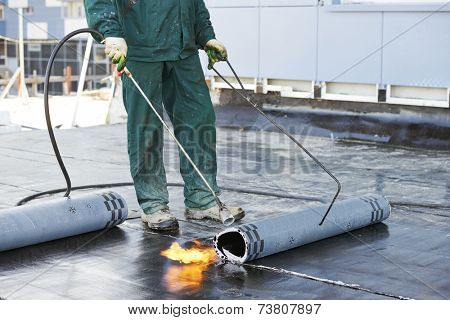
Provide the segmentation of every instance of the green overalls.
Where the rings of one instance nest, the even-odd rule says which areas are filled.
[[[203,0],[84,0],[89,27],[96,29],[106,37],[123,37],[128,45],[127,66],[161,116],[164,107],[172,123],[176,136],[215,191],[219,192],[216,181],[217,168],[216,161],[216,141],[215,116],[208,88],[206,84],[198,55],[198,49],[203,48],[207,41],[216,38]],[[131,171],[138,200],[144,212],[150,214],[168,206],[169,198],[163,160],[163,126],[129,79],[123,75],[123,99],[128,115],[128,149]],[[185,183],[184,192],[186,208],[206,209],[215,205],[214,198],[183,154],[180,153],[180,171]]]

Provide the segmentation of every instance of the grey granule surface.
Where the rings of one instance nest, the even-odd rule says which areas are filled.
[[[171,262],[159,254],[175,241],[188,242],[196,238],[208,243],[223,226],[210,222],[188,222],[183,215],[182,188],[170,187],[171,210],[180,220],[180,231],[173,233],[157,233],[149,230],[139,219],[139,210],[133,189],[129,187],[113,189],[127,198],[131,218],[120,227],[0,253],[0,296],[9,299],[399,299],[403,298],[426,299],[448,299],[450,295],[450,219],[450,152],[388,146],[372,143],[342,141],[319,137],[300,137],[304,143],[343,183],[342,199],[374,192],[384,193],[392,204],[392,216],[385,222],[241,265],[218,262],[202,269]],[[256,194],[260,191],[291,195],[303,195],[329,202],[335,190],[334,182],[279,133],[257,130],[218,129],[219,185],[226,187],[238,187],[251,193],[223,191],[222,199],[226,204],[243,206],[247,213],[244,223],[296,209],[319,204],[318,202]],[[64,187],[64,180],[58,168],[45,130],[0,135],[0,208],[10,207],[23,197],[45,190]],[[57,137],[74,185],[131,181],[126,146],[126,126],[117,125],[58,131]],[[166,134],[165,160],[169,182],[182,182],[178,170],[178,151]]]

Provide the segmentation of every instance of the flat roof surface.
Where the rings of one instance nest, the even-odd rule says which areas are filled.
[[[405,297],[419,299],[448,299],[450,295],[450,242],[449,207],[450,197],[450,152],[392,147],[369,143],[341,141],[307,135],[303,143],[342,181],[343,189],[340,200],[373,192],[383,192],[392,204],[392,216],[385,222],[241,265],[216,263],[203,270],[169,261],[159,254],[175,241],[186,243],[198,238],[209,245],[213,236],[222,229],[221,225],[210,222],[189,222],[183,216],[184,207],[181,187],[170,187],[171,210],[180,220],[180,232],[159,233],[149,230],[139,219],[139,208],[132,187],[125,187],[113,189],[127,198],[131,218],[119,227],[0,253],[0,297],[11,299],[397,299]],[[238,187],[242,192],[223,191],[222,200],[229,205],[241,205],[247,213],[244,223],[330,201],[336,185],[310,160],[280,134],[266,131],[248,131],[220,128],[218,132],[219,185],[223,187]],[[0,135],[0,208],[12,207],[22,198],[41,191],[65,187],[64,180],[56,163],[46,131],[35,131]],[[132,181],[129,173],[125,124],[58,131],[57,137],[74,185],[125,182]],[[169,182],[182,183],[178,168],[178,152],[166,134],[165,162]],[[279,196],[306,197],[313,200],[285,198]],[[275,196],[261,195],[271,191]]]

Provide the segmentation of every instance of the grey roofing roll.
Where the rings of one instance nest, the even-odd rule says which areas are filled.
[[[90,194],[67,198],[63,198],[7,209],[0,210],[0,251],[4,251],[53,240],[113,227],[125,221],[128,215],[128,207],[123,197],[113,191],[100,194]]]
[[[234,227],[228,228],[214,237],[214,244],[216,251],[220,258],[241,263],[257,259],[340,234],[383,221],[389,217],[391,211],[390,204],[384,196],[375,194],[370,194],[365,196],[337,202],[334,206],[329,216],[321,227],[319,224],[327,206],[325,205],[293,212]]]

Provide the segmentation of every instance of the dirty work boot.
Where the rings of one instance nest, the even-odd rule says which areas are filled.
[[[186,208],[185,213],[186,218],[191,219],[198,220],[205,219],[209,219],[221,222],[221,219],[219,213],[219,208],[217,205],[207,209],[203,210]],[[245,217],[245,212],[242,208],[238,207],[227,207],[227,208],[231,213],[234,217],[235,221],[237,221]]]
[[[179,226],[177,219],[171,214],[169,209],[162,209],[152,214],[145,214],[144,212],[141,216],[142,221],[147,224],[150,229],[161,231],[165,231],[178,230]]]

